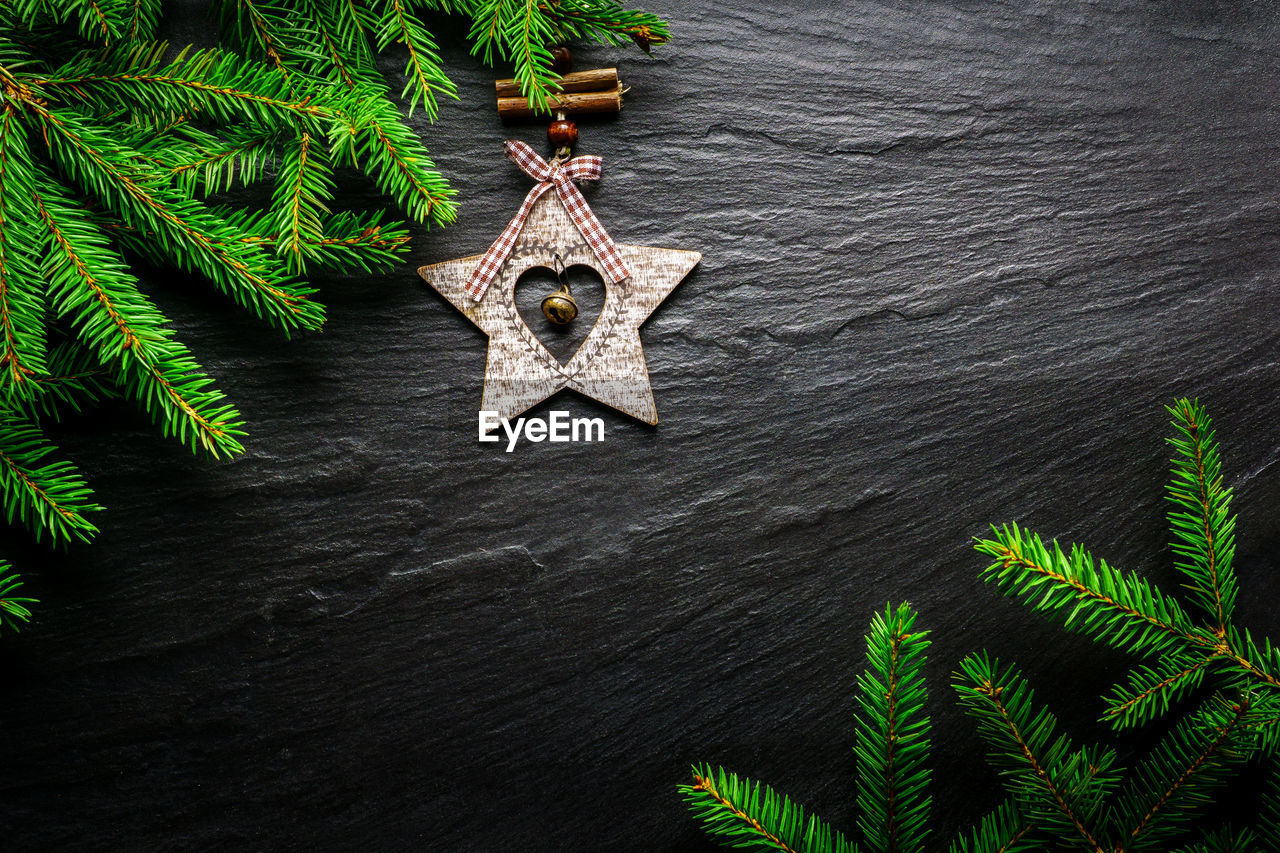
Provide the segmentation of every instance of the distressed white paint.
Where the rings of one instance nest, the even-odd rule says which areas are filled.
[[[466,294],[464,285],[482,256],[478,255],[420,267],[419,274],[490,337],[481,410],[496,411],[501,418],[512,418],[567,387],[652,425],[658,420],[638,328],[702,258],[697,252],[618,244],[618,248],[632,275],[621,283],[608,282],[600,263],[554,193],[547,193],[535,204],[509,258],[479,303]],[[566,267],[581,264],[594,268],[605,282],[605,301],[594,326],[572,357],[562,365],[542,344],[523,321],[515,305],[515,285],[520,276],[532,267],[550,267],[557,252]]]

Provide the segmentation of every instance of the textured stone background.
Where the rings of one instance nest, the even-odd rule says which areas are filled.
[[[676,43],[655,57],[580,50],[580,67],[617,62],[634,90],[621,120],[583,127],[583,149],[608,158],[592,205],[619,240],[702,250],[705,262],[646,326],[645,341],[662,423],[650,430],[573,396],[552,405],[607,419],[604,445],[523,445],[511,455],[474,439],[486,341],[413,274],[415,265],[483,250],[529,186],[501,157],[489,72],[448,48],[462,98],[423,132],[462,194],[458,226],[417,235],[412,255],[392,277],[324,282],[331,318],[326,333],[288,344],[179,275],[154,274],[155,294],[250,421],[249,453],[230,466],[197,462],[123,409],[72,424],[60,439],[108,505],[97,544],[55,556],[5,537],[43,602],[32,630],[0,644],[0,837],[6,850],[703,850],[673,790],[692,760],[713,760],[776,783],[845,828],[851,826],[851,698],[866,621],[887,600],[911,599],[936,635],[932,663],[940,826],[947,835],[996,801],[995,780],[945,682],[959,656],[978,647],[1017,659],[1077,735],[1097,736],[1098,695],[1123,664],[981,586],[969,540],[992,521],[1019,520],[1172,585],[1163,522],[1165,401],[1200,394],[1216,414],[1239,513],[1243,622],[1279,634],[1280,410],[1275,354],[1280,338],[1280,13],[1272,3],[1181,0],[671,4]],[[203,38],[206,27],[193,2],[174,39]],[[345,202],[378,205],[363,182],[347,180]]]

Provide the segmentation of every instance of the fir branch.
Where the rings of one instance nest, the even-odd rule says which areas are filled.
[[[130,160],[134,153],[116,144],[74,114],[54,112],[36,104],[54,161],[137,232],[154,232],[163,238],[134,244],[151,257],[165,257],[181,267],[205,275],[228,296],[288,332],[297,329],[317,329],[323,321],[323,308],[307,298],[314,290],[287,282],[287,273],[255,248],[239,242],[234,231],[212,216],[203,205],[157,184],[138,173]]]
[[[434,119],[438,113],[437,92],[457,99],[456,87],[443,70],[438,53],[438,47],[424,26],[411,13],[406,0],[374,0],[381,11],[375,26],[375,43],[378,50],[384,50],[393,43],[402,45],[408,53],[408,64],[405,72],[407,81],[401,97],[407,97],[410,116],[420,101],[429,118]]]
[[[1045,822],[1045,827],[1078,839],[1088,850],[1105,853],[1097,825],[1104,798],[1116,782],[1113,752],[1099,749],[1075,749],[1067,736],[1057,734],[1057,721],[1047,710],[1033,708],[1033,693],[1013,667],[1001,669],[998,663],[984,654],[965,657],[954,682],[962,707],[978,722],[979,733],[989,746],[992,765],[1002,773],[1007,787],[1031,818]]]
[[[968,836],[962,835],[953,841],[949,848],[949,853],[1019,853],[1043,848],[1033,824],[1022,812],[1015,798],[1010,798],[980,820]]]
[[[135,42],[154,39],[161,15],[161,0],[128,0],[127,7],[127,17],[125,25],[125,36],[128,41]]]
[[[1280,691],[1280,649],[1274,646],[1269,638],[1264,637],[1262,647],[1258,646],[1247,629],[1241,630],[1230,624],[1221,635],[1214,634],[1214,649],[1219,659],[1225,661],[1229,667],[1228,676],[1235,679],[1235,685],[1238,689],[1251,690],[1262,687]]]
[[[77,18],[81,34],[91,41],[98,40],[105,44],[114,41],[124,33],[126,22],[124,3],[119,0],[61,0],[68,12],[78,11]]]
[[[362,0],[318,0],[322,5],[321,10],[326,20],[332,23],[335,36],[342,49],[352,58],[358,67],[374,69],[376,65],[375,54],[367,34],[368,30],[372,29],[376,22],[376,13]]]
[[[39,26],[45,16],[56,22],[73,24],[83,39],[91,43],[107,44],[120,37],[125,32],[126,8],[122,0],[47,0],[12,0],[11,4],[22,22],[32,29]]]
[[[493,64],[496,51],[514,62],[514,78],[535,111],[548,112],[549,97],[558,86],[559,75],[552,70],[552,56],[548,46],[558,40],[559,33],[554,21],[536,0],[480,0],[473,14],[474,21],[471,36],[475,44],[472,54],[483,54],[486,63]]]
[[[1002,594],[1023,599],[1036,610],[1061,614],[1066,625],[1122,650],[1149,656],[1196,646],[1209,647],[1213,642],[1197,632],[1179,605],[1140,577],[1115,570],[1104,561],[1095,562],[1080,546],[1074,546],[1069,557],[1054,540],[1047,547],[1040,537],[1013,525],[993,529],[995,539],[977,541],[975,549],[996,559],[983,573],[983,580],[995,583]]]
[[[1249,829],[1234,830],[1229,827],[1207,834],[1205,838],[1180,849],[1177,853],[1255,853],[1259,849],[1257,836]],[[1265,848],[1271,850],[1276,848]]]
[[[244,434],[237,414],[181,345],[173,341],[165,319],[137,289],[136,281],[87,215],[51,181],[42,182],[36,199],[39,215],[47,230],[48,259],[45,270],[56,312],[72,321],[81,340],[95,349],[101,363],[114,368],[128,394],[159,422],[166,436],[176,436],[193,450],[203,449],[215,457],[228,456],[243,451],[236,437]]]
[[[1177,508],[1168,515],[1177,567],[1188,580],[1187,586],[1193,601],[1209,614],[1215,628],[1223,629],[1231,619],[1239,589],[1232,566],[1235,550],[1235,516],[1230,513],[1231,489],[1223,487],[1219,451],[1212,422],[1198,401],[1181,399],[1168,408],[1178,435],[1168,440],[1178,454],[1173,460],[1172,475],[1167,497]]]
[[[0,629],[7,627],[16,632],[20,629],[21,624],[29,622],[32,614],[27,605],[37,603],[36,599],[15,595],[23,584],[8,562],[0,560]]]
[[[652,46],[666,43],[670,39],[667,23],[653,14],[627,9],[613,0],[558,0],[558,2],[542,4],[542,8],[551,17],[566,36],[594,38],[604,43],[618,45],[630,40],[648,52]]]
[[[72,341],[65,341],[49,350],[47,368],[50,373],[33,378],[32,385],[38,391],[28,400],[15,399],[10,401],[21,414],[33,421],[59,422],[67,412],[79,413],[102,400],[118,396],[113,385],[109,383],[106,369],[88,357],[86,352]]]
[[[928,833],[927,821],[932,800],[927,791],[930,773],[925,764],[930,745],[923,670],[928,645],[927,632],[913,630],[916,616],[907,603],[873,618],[867,637],[867,670],[858,678],[860,713],[857,717],[855,753],[857,757],[859,825],[868,848],[879,853],[922,853]]]
[[[307,254],[317,268],[338,272],[385,272],[393,268],[407,250],[410,238],[408,230],[399,222],[383,223],[381,211],[366,213],[340,212],[325,218],[321,225],[321,235],[313,239],[304,237]],[[212,209],[228,226],[239,231],[238,241],[274,253],[279,239],[268,216],[263,213],[219,206]],[[122,227],[99,217],[96,221],[119,237],[123,243],[144,252],[150,233]]]
[[[45,339],[44,298],[33,253],[36,242],[31,224],[34,218],[31,200],[36,171],[30,155],[25,130],[13,110],[6,106],[0,112],[0,371],[0,386],[10,395],[29,399],[35,392],[29,380],[45,373],[46,343]]]
[[[227,191],[235,184],[247,186],[261,179],[275,158],[282,133],[275,129],[265,130],[250,125],[230,129],[221,137],[186,127],[156,145],[139,147],[140,153],[156,158],[175,187],[185,195],[208,195]]]
[[[317,77],[352,89],[358,83],[377,83],[380,79],[365,32],[364,19],[370,16],[367,9],[357,10],[352,0],[304,0],[302,6],[313,25],[323,47],[323,61],[312,63],[308,71]]]
[[[168,46],[161,42],[101,53],[79,55],[49,75],[32,77],[29,82],[40,95],[107,112],[128,104],[129,110],[142,113],[154,119],[199,114],[221,123],[244,122],[272,127],[293,122],[333,121],[333,111],[317,102],[319,93],[308,88],[300,96],[297,83],[286,74],[220,50],[183,51],[170,62],[163,61]]]
[[[1177,664],[1189,666],[1202,657],[1211,657],[1235,688],[1280,690],[1280,652],[1266,639],[1261,648],[1228,621],[1205,629],[1193,626],[1177,603],[1137,576],[1121,574],[1102,561],[1099,566],[1078,546],[1068,559],[1054,541],[1051,552],[1038,537],[1013,526],[995,530],[996,539],[978,541],[977,550],[998,559],[983,572],[1005,595],[1020,598],[1037,610],[1063,614],[1065,622],[1112,646],[1148,657],[1164,657],[1157,669],[1133,674],[1128,688],[1118,687],[1112,696],[1120,706],[1133,699],[1135,703],[1107,716],[1123,725],[1127,709],[1140,713],[1134,720],[1146,719],[1189,690],[1202,677],[1198,669],[1179,670]],[[1175,462],[1175,478],[1171,491],[1181,495],[1175,502],[1208,510],[1181,514],[1182,529],[1193,541],[1199,528],[1202,547],[1184,550],[1192,561],[1183,567],[1192,576],[1198,604],[1212,615],[1230,616],[1236,594],[1236,581],[1229,569],[1234,548],[1234,518],[1228,515],[1230,492],[1221,488],[1220,464],[1211,426],[1199,405],[1182,401],[1171,408],[1180,437],[1173,440],[1183,459]],[[1196,423],[1195,436],[1189,424]]]
[[[10,7],[0,4],[0,91],[6,92],[6,96],[18,83],[15,72],[19,72],[22,67],[33,64],[33,57],[29,45],[18,41],[16,30],[23,26]]]
[[[280,72],[287,78],[290,73],[285,61],[287,36],[286,32],[298,23],[298,19],[290,15],[288,8],[278,8],[269,3],[256,0],[220,0],[214,4],[214,14],[219,24],[224,38],[240,45],[252,45],[266,58],[273,69]]]
[[[1211,654],[1200,653],[1175,653],[1159,658],[1153,666],[1140,665],[1131,670],[1126,684],[1117,684],[1106,699],[1107,707],[1101,718],[1117,729],[1132,728],[1149,722],[1167,713],[1172,705],[1198,688],[1215,659]]]
[[[1125,851],[1165,850],[1211,801],[1211,795],[1223,786],[1235,767],[1263,747],[1264,741],[1249,723],[1275,713],[1276,702],[1245,695],[1231,702],[1218,696],[1210,697],[1193,715],[1184,719],[1158,743],[1149,755],[1139,764],[1119,795],[1115,822],[1125,828],[1121,846]]]
[[[38,542],[47,537],[55,545],[75,539],[88,542],[98,529],[85,518],[85,514],[102,509],[91,500],[92,493],[79,473],[70,463],[48,458],[57,450],[40,433],[34,424],[12,410],[0,406],[0,492],[3,496],[6,521],[23,523],[33,531]]]
[[[175,135],[195,131],[190,122],[190,117],[185,115],[158,117],[134,114],[120,116],[125,122],[118,128],[119,132],[118,142],[141,153],[146,149],[167,150],[171,144],[181,141],[173,139]],[[155,156],[147,156],[147,162],[159,163]],[[202,137],[211,138],[208,134],[200,133]]]
[[[842,834],[827,827],[817,816],[807,815],[804,808],[768,786],[745,779],[721,768],[696,765],[693,769],[693,784],[678,787],[692,813],[710,835],[722,844],[738,849],[768,851],[779,853],[855,853],[856,849]]]
[[[329,164],[322,148],[309,133],[302,132],[282,156],[277,174],[271,207],[275,212],[273,232],[278,236],[275,245],[277,254],[284,257],[292,272],[303,273],[312,248],[322,239],[322,217],[330,211],[325,203],[333,197],[334,187]]]
[[[336,151],[347,151],[360,160],[371,174],[380,190],[393,197],[410,216],[420,222],[429,220],[438,224],[452,222],[456,217],[455,192],[437,170],[416,134],[405,125],[398,112],[375,86],[359,85],[352,90],[346,124],[332,132],[330,140]]]
[[[376,211],[369,213],[341,212],[326,218],[320,223],[320,234],[313,239],[304,236],[306,254],[317,267],[340,272],[383,272],[391,270],[407,249],[410,237],[408,230],[398,223],[382,223],[382,213]],[[228,221],[234,222],[244,233],[242,240],[275,252],[278,239],[264,217],[238,212],[228,212]]]

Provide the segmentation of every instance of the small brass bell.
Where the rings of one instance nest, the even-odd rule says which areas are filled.
[[[541,305],[542,312],[549,321],[557,325],[565,325],[573,321],[578,314],[578,308],[567,283],[562,283],[559,289],[549,294],[542,300]]]
[[[573,321],[578,315],[578,307],[573,297],[568,283],[566,279],[566,271],[560,255],[556,253],[554,260],[556,274],[560,282],[560,287],[554,292],[544,297],[541,303],[541,309],[547,320],[556,325],[566,325]]]

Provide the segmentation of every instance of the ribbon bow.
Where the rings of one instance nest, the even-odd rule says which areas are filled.
[[[618,283],[631,275],[622,259],[615,244],[593,213],[573,180],[598,180],[602,173],[602,158],[594,155],[574,157],[563,163],[555,161],[548,163],[524,142],[511,140],[505,143],[505,155],[538,183],[528,193],[520,209],[485,254],[465,285],[465,289],[476,301],[480,301],[492,280],[507,260],[534,204],[549,189],[554,187],[567,212],[602,264],[611,282]]]

